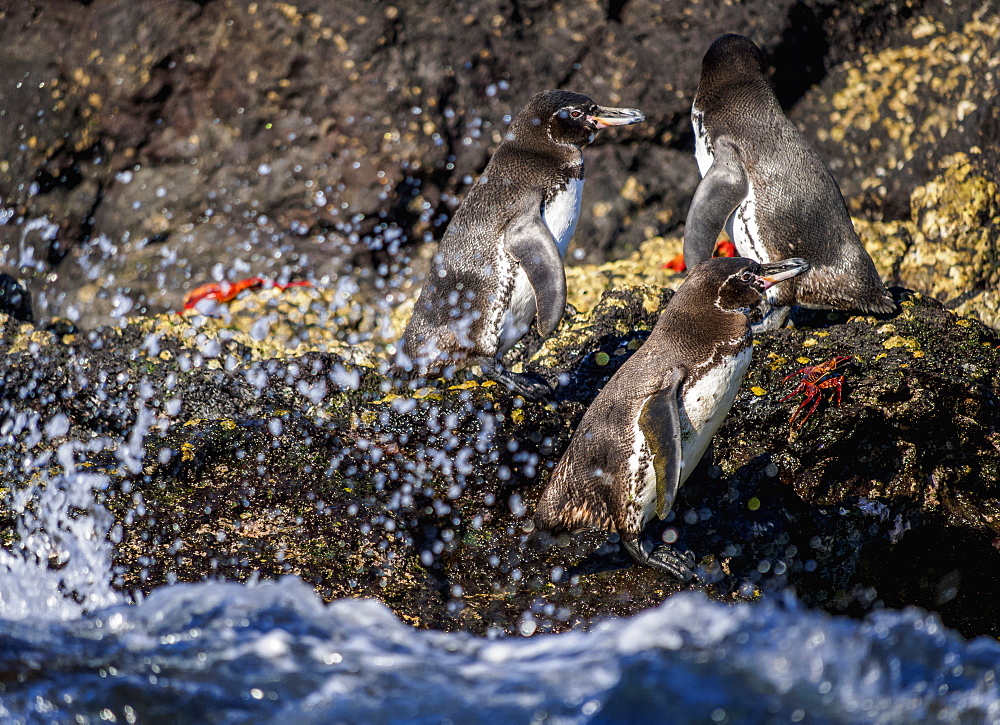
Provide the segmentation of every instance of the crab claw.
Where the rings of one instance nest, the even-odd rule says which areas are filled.
[[[715,257],[733,257],[737,256],[737,251],[734,243],[727,239],[720,239],[717,243],[713,255]]]
[[[727,238],[720,238],[717,242],[713,253],[713,257],[733,257],[737,256],[737,251],[735,245]],[[669,261],[663,264],[661,268],[671,270],[677,273],[683,272],[687,269],[683,253],[679,253]]]
[[[259,277],[251,277],[231,283],[226,281],[201,285],[186,295],[181,313],[188,310],[200,308],[201,303],[208,301],[218,304],[230,301],[245,290],[259,288],[276,288],[282,291],[290,287],[301,286],[312,286],[308,280],[299,280],[285,284],[281,284]]]

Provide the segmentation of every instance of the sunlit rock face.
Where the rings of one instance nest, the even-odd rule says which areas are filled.
[[[349,275],[368,299],[397,304],[410,296],[425,244],[435,238],[505,133],[509,120],[538,89],[560,85],[612,103],[643,108],[648,122],[602,137],[589,154],[584,209],[570,260],[596,262],[628,257],[648,238],[679,236],[697,176],[688,114],[705,49],[719,34],[739,29],[770,53],[777,95],[831,166],[860,222],[909,220],[911,191],[935,178],[943,157],[995,144],[1000,136],[993,96],[997,18],[979,3],[873,2],[846,12],[834,3],[784,1],[760,7],[712,1],[687,6],[645,2],[508,5],[487,0],[464,5],[462,11],[408,3],[380,6],[358,0],[299,3],[116,2],[14,6],[6,11],[0,38],[9,51],[0,62],[1,144],[0,268],[30,285],[40,319],[63,315],[87,327],[139,313],[178,309],[185,291],[210,280],[301,275],[330,285]],[[939,294],[903,276],[903,285]],[[969,290],[952,289],[943,294],[951,301]]]

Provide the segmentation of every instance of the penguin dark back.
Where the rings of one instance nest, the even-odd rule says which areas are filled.
[[[509,373],[499,361],[528,331],[534,319],[539,334],[549,336],[562,318],[566,303],[566,284],[563,261],[581,209],[584,168],[582,150],[601,129],[640,122],[645,118],[638,109],[602,107],[585,95],[561,89],[537,93],[511,123],[505,138],[451,220],[441,240],[426,281],[400,343],[391,373],[397,377],[434,376],[459,368],[478,365],[484,375],[527,397],[538,398],[551,392],[547,382],[538,375]]]
[[[720,233],[725,229],[740,255],[766,263],[788,257],[802,257],[810,263],[810,271],[767,293],[768,311],[765,329],[782,325],[792,305],[815,309],[860,310],[871,313],[892,313],[896,308],[873,262],[858,237],[838,185],[826,164],[783,112],[767,77],[765,55],[748,37],[727,34],[714,41],[704,57],[700,81],[692,108],[696,160],[703,178],[697,188],[684,227],[684,257],[689,267],[710,258]]]

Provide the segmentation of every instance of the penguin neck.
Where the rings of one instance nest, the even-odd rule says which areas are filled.
[[[691,299],[677,292],[654,327],[653,335],[659,332],[671,337],[693,336],[715,341],[715,347],[731,348],[734,353],[751,342],[751,329],[748,316],[739,311],[724,309],[715,304],[715,300]]]
[[[529,122],[521,123],[514,122],[510,129],[510,137],[507,142],[522,153],[534,155],[554,160],[561,166],[570,168],[578,166],[582,168],[583,158],[582,149],[574,143],[560,142],[552,138],[547,128],[540,125],[534,125]]]
[[[699,86],[693,106],[698,111],[709,114],[714,122],[732,117],[738,107],[741,119],[760,117],[763,112],[781,108],[772,88],[766,78],[760,75],[742,75],[735,77],[714,78],[712,83],[703,83]]]

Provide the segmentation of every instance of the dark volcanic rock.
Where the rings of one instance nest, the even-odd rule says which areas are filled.
[[[539,549],[525,545],[528,514],[586,405],[647,334],[670,292],[634,282],[677,283],[662,267],[680,242],[658,237],[679,231],[698,178],[687,119],[704,49],[718,34],[734,30],[752,36],[772,57],[777,94],[840,179],[882,276],[941,298],[950,306],[996,320],[997,212],[996,9],[973,0],[877,1],[849,8],[831,0],[761,3],[505,3],[483,0],[455,8],[347,0],[292,3],[54,0],[6,7],[0,16],[2,129],[0,265],[30,282],[36,319],[60,313],[88,328],[110,318],[120,325],[79,332],[69,323],[37,328],[0,315],[0,465],[5,489],[26,496],[72,465],[107,478],[97,496],[115,516],[117,587],[147,589],[175,580],[298,574],[327,596],[376,596],[412,623],[451,629],[522,631],[572,628],[598,616],[630,614],[661,600],[681,585],[630,565],[611,536],[597,531]],[[840,612],[920,603],[966,633],[997,633],[999,339],[994,331],[913,294],[892,319],[800,316],[797,327],[761,337],[751,372],[708,460],[686,485],[665,530],[698,556],[711,594],[730,601],[789,586],[805,601]],[[377,373],[378,344],[393,336],[378,311],[412,297],[434,239],[503,135],[506,121],[536,90],[552,86],[572,87],[606,103],[639,106],[647,122],[603,133],[588,154],[588,184],[574,258],[632,257],[600,268],[570,270],[570,296],[579,307],[549,340],[524,339],[507,361],[544,376],[556,387],[552,402],[526,402],[491,384],[434,381],[420,390],[396,390]],[[179,308],[185,291],[201,281],[255,275],[313,277],[320,285],[285,296],[263,292],[233,301],[218,320],[167,315],[127,320],[128,314]],[[799,428],[789,426],[798,368],[846,355],[841,406],[826,387],[816,413]]]
[[[194,318],[137,319],[121,328],[61,338],[7,322],[1,392],[4,473],[14,489],[45,484],[38,472],[71,455],[88,471],[109,477],[98,497],[115,516],[117,585],[127,590],[212,576],[237,578],[297,573],[326,596],[375,596],[410,622],[439,628],[530,633],[582,625],[594,617],[630,614],[657,603],[682,585],[651,570],[634,567],[605,531],[579,535],[547,548],[526,545],[530,512],[586,406],[644,338],[670,293],[641,285],[611,291],[587,314],[572,315],[535,353],[526,345],[519,362],[557,384],[553,402],[527,402],[492,383],[434,381],[415,391],[394,389],[375,371],[331,352],[265,353],[269,347]],[[817,315],[759,339],[750,373],[708,459],[690,479],[662,530],[697,555],[709,593],[725,600],[753,598],[761,592],[790,587],[805,601],[834,611],[861,612],[873,606],[921,604],[968,634],[997,632],[995,622],[998,504],[1000,338],[989,328],[905,292],[900,313],[887,319]],[[796,388],[797,369],[844,355],[841,405],[827,387],[814,414],[800,427],[788,422],[800,399],[780,400]]]
[[[860,209],[879,219],[906,213],[905,197],[947,151],[997,142],[991,83],[996,18],[974,2],[880,1],[847,10],[830,0],[733,4],[716,0],[694,4],[504,2],[477,0],[460,8],[411,3],[389,5],[361,0],[312,0],[296,3],[172,0],[81,2],[14,3],[1,17],[0,40],[8,51],[0,61],[1,137],[8,146],[0,166],[0,195],[10,215],[0,227],[0,261],[31,279],[40,316],[71,313],[87,327],[134,311],[176,309],[185,290],[211,278],[295,274],[336,278],[356,268],[392,280],[407,273],[407,248],[435,236],[503,136],[505,120],[539,89],[560,85],[591,94],[600,102],[639,106],[648,114],[646,124],[604,133],[588,154],[588,186],[576,242],[579,258],[594,261],[627,255],[647,237],[678,232],[698,179],[688,117],[704,51],[716,36],[733,30],[752,36],[772,57],[778,96],[797,115]],[[966,52],[982,67],[958,79]],[[916,135],[899,132],[905,122],[922,129]],[[902,171],[887,180],[875,167]],[[907,95],[915,81],[929,91]]]

